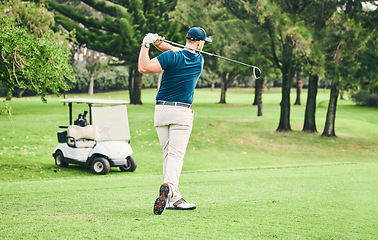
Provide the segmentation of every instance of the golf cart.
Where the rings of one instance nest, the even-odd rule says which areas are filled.
[[[58,140],[59,144],[55,149],[53,155],[56,165],[62,167],[67,167],[70,163],[83,165],[91,167],[93,173],[103,175],[107,174],[111,167],[119,167],[122,172],[134,172],[138,164],[131,155],[133,152],[130,144],[130,134],[127,114],[126,101],[116,100],[89,99],[81,98],[74,98],[72,99],[64,99],[60,101],[63,103],[68,103],[69,109],[69,126],[59,126],[67,130],[58,130]],[[72,124],[73,108],[73,103],[82,104],[88,104],[89,108],[89,123],[86,117],[87,111],[79,114],[77,119],[74,120],[74,124]]]

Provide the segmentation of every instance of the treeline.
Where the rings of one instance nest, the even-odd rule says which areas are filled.
[[[303,131],[316,133],[315,117],[317,91],[319,87],[329,87],[331,91],[325,127],[323,136],[335,136],[334,125],[338,98],[346,92],[352,92],[355,100],[360,104],[374,104],[378,91],[376,42],[377,38],[376,24],[378,19],[378,14],[376,1],[348,0],[194,0],[126,0],[122,1],[114,0],[103,1],[99,0],[56,0],[36,1],[34,8],[49,10],[41,15],[46,17],[39,26],[33,26],[32,14],[23,14],[29,17],[28,22],[9,5],[25,6],[18,0],[2,1],[9,11],[6,15],[13,17],[24,25],[31,34],[35,34],[32,30],[47,27],[62,35],[66,35],[65,39],[71,43],[73,75],[77,81],[66,77],[62,80],[74,91],[84,92],[88,87],[88,94],[93,95],[94,91],[104,91],[128,88],[130,95],[130,104],[141,104],[141,88],[157,85],[160,76],[143,76],[136,69],[141,40],[147,32],[156,32],[172,41],[184,44],[185,34],[190,27],[199,26],[204,27],[213,42],[204,46],[206,51],[258,66],[262,71],[261,79],[251,79],[251,69],[243,66],[218,59],[205,56],[205,69],[198,86],[219,86],[221,91],[220,103],[226,103],[226,92],[230,86],[245,86],[252,83],[258,90],[265,86],[281,86],[282,92],[280,121],[276,131],[291,131],[290,120],[290,92],[292,87],[297,87],[297,99],[300,99],[301,88],[308,87]],[[18,87],[17,83],[10,85],[2,78],[9,94],[9,86]],[[156,56],[159,52],[152,48],[152,55]],[[261,104],[261,97],[257,97],[257,104]],[[8,65],[8,72],[12,72],[12,66]],[[20,12],[29,12],[19,7]],[[38,90],[34,84],[30,89]],[[12,74],[6,75],[12,80]],[[256,90],[256,96],[262,93]],[[66,86],[60,85],[66,90]]]

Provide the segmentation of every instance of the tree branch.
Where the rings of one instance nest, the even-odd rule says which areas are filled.
[[[270,19],[267,19],[266,23],[268,28],[268,32],[270,39],[270,45],[272,52],[273,59],[278,68],[282,69],[282,67],[276,54],[276,52],[273,33],[273,27],[270,23]]]

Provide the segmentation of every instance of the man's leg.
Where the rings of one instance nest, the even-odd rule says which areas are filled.
[[[157,126],[156,129],[159,140],[163,151],[163,181],[166,170],[166,159],[168,158],[169,134],[169,127],[167,126]]]
[[[169,126],[169,133],[168,156],[166,160],[166,171],[164,177],[164,182],[173,185],[172,192],[173,190],[173,197],[168,201],[167,205],[167,209],[182,210],[192,210],[196,208],[195,204],[190,204],[185,201],[181,196],[178,186],[182,168],[183,164],[183,161],[190,136],[192,129],[192,125],[178,125],[174,124]]]
[[[157,106],[155,109],[155,125],[157,132],[163,151],[164,160],[163,163],[163,184],[160,189],[160,197],[156,200],[158,203],[155,202],[155,208],[163,199],[175,203],[180,203],[183,207],[180,209],[194,209],[196,205],[188,204],[182,199],[178,186],[179,184],[179,180],[183,164],[183,160],[192,129],[193,117],[193,111],[190,109],[184,109],[180,107],[162,106]],[[169,197],[165,197],[165,191],[163,191],[167,182],[169,185]],[[160,214],[163,212],[154,210],[155,214]]]
[[[160,187],[159,194],[159,196],[156,200],[154,204],[154,214],[157,215],[161,215],[165,209],[168,202],[172,195],[172,191],[170,186],[166,183],[164,182]],[[156,129],[163,152],[163,157],[165,160],[168,156],[168,151],[169,135],[168,126],[157,126]],[[165,165],[163,160],[163,177],[165,170]]]
[[[183,160],[191,132],[191,126],[181,125],[172,125],[166,126],[155,127],[162,147],[163,153],[163,182],[169,184],[171,188],[171,195],[173,195],[171,201],[175,202],[182,198],[178,186],[182,168],[183,164]]]
[[[181,173],[183,165],[183,161],[190,136],[192,128],[192,126],[184,125],[179,125],[173,124],[169,126],[169,139],[167,145],[168,151],[168,155],[164,160],[163,167],[164,165],[163,180],[164,182],[169,184],[172,188],[172,192],[173,196],[170,200],[171,202],[175,202],[182,198],[179,189],[179,180]]]

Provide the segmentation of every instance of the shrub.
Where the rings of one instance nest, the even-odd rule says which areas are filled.
[[[378,107],[378,95],[374,94],[370,94],[369,92],[365,91],[360,91],[352,93],[351,97],[353,101],[359,105],[364,106],[369,106]]]
[[[128,90],[128,71],[127,67],[123,66],[113,66],[108,68],[97,77],[94,82],[94,92],[102,92],[118,90]],[[89,74],[84,65],[75,63],[73,67],[74,71],[73,75],[75,76],[76,82],[70,84],[72,88],[69,92],[72,93],[84,93],[88,92],[89,82]]]

